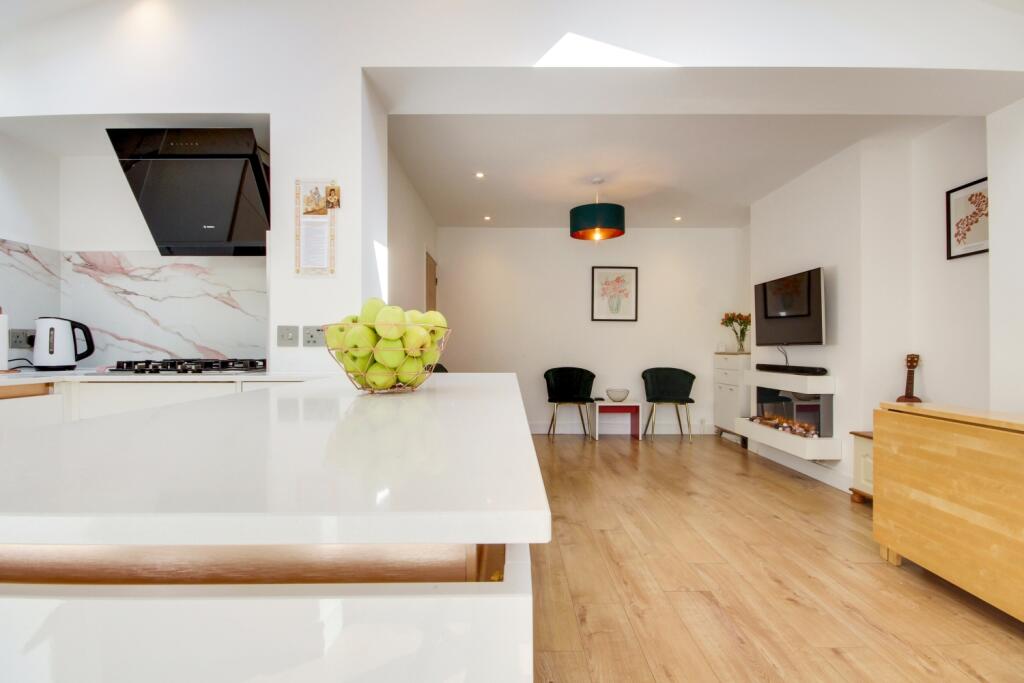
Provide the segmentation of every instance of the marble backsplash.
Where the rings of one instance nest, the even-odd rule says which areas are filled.
[[[61,268],[61,254],[57,250],[27,245],[23,243],[0,239],[0,306],[8,316],[11,328],[34,329],[36,317],[60,314]],[[12,349],[9,358],[31,358],[31,350]]]
[[[232,357],[266,358],[268,303],[264,257],[164,257],[155,252],[59,252],[0,240],[0,305],[14,309],[17,301],[19,318],[12,317],[12,326],[32,327],[36,316],[59,314],[91,327],[97,349],[95,354],[82,362],[83,366],[110,365],[116,360],[177,357],[227,358]]]

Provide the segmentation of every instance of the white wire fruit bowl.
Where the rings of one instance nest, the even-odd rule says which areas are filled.
[[[325,346],[330,354],[356,388],[367,393],[397,393],[415,391],[429,378],[440,361],[452,329],[442,326],[412,323],[394,323],[387,332],[389,337],[378,335],[373,325],[351,322],[324,324]],[[411,328],[420,328],[426,335],[416,331]]]

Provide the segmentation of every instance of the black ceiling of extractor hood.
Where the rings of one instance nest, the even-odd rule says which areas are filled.
[[[270,229],[269,154],[258,146],[253,130],[244,128],[200,128],[186,129],[149,128],[145,129],[107,129],[108,136],[161,255],[266,255],[266,231]]]

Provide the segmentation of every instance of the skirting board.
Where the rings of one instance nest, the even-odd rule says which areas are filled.
[[[582,429],[579,422],[579,418],[577,414],[569,415],[568,410],[564,416],[560,416],[558,422],[558,435],[582,435]],[[629,421],[625,420],[618,424],[608,424],[612,421],[608,415],[601,418],[600,429],[600,435],[630,435]],[[674,414],[671,420],[671,425],[663,425],[662,420],[668,422],[667,418],[661,417],[657,424],[657,435],[678,435],[679,431]],[[530,421],[529,425],[532,434],[548,434],[549,420],[542,421]],[[694,435],[707,435],[716,433],[711,429],[702,432],[698,424],[694,424]],[[643,428],[645,417],[640,421]]]

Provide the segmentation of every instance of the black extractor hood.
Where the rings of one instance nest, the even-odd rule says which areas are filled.
[[[162,255],[265,255],[270,211],[269,180],[269,154],[258,145],[253,130],[244,128],[149,128],[145,129],[107,129],[108,135],[146,222]]]

